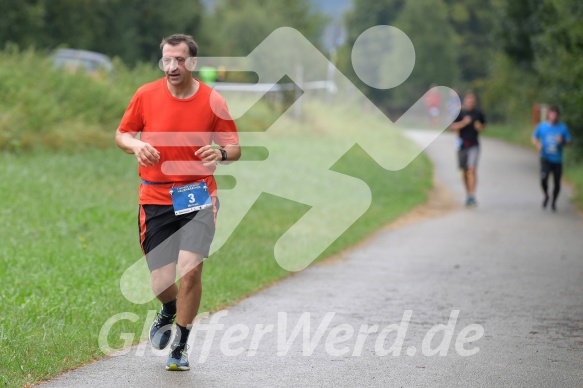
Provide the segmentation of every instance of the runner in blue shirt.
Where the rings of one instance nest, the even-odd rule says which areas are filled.
[[[553,173],[554,187],[551,205],[553,211],[556,211],[556,203],[560,190],[562,170],[562,161],[563,146],[569,145],[572,139],[567,127],[564,123],[559,121],[560,111],[558,107],[554,106],[549,109],[548,116],[548,121],[539,123],[532,136],[532,142],[540,152],[541,168],[541,183],[544,195],[542,206],[546,208],[549,200],[548,189],[548,179],[550,174]]]

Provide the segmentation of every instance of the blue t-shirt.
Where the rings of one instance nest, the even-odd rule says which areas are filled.
[[[541,142],[542,146],[541,153],[540,152],[541,157],[553,163],[562,163],[563,144],[558,141],[557,136],[562,136],[563,142],[571,142],[571,136],[566,125],[560,121],[554,125],[546,121],[539,123],[532,135]]]

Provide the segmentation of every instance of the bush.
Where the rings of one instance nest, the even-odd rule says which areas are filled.
[[[0,104],[2,108],[0,115],[0,150],[9,151],[18,151],[42,148],[55,149],[74,149],[86,147],[101,147],[112,144],[113,132],[118,124],[132,95],[141,84],[151,81],[161,76],[160,71],[148,65],[139,65],[132,69],[125,67],[119,60],[115,60],[114,78],[91,76],[81,72],[73,73],[66,70],[54,68],[49,55],[32,50],[20,51],[14,46],[9,46],[0,53],[0,84],[3,91],[0,95]]]
[[[511,124],[521,124],[530,119],[532,106],[538,99],[537,79],[532,73],[522,70],[506,55],[500,52],[494,56],[489,80],[484,84],[483,103],[484,110],[488,113],[488,118],[494,121],[501,121]]]

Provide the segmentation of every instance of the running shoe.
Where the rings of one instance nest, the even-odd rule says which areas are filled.
[[[152,345],[156,349],[162,349],[166,347],[170,341],[172,324],[173,324],[175,319],[175,315],[169,315],[164,312],[165,311],[161,311],[157,314],[156,318],[152,324],[149,331],[150,341]]]
[[[172,343],[166,366],[166,370],[171,371],[187,371],[190,369],[187,350],[188,348],[186,344],[176,343]]]

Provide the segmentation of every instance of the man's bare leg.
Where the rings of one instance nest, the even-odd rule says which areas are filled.
[[[202,255],[196,253],[180,250],[178,260],[178,271],[180,278],[180,285],[178,289],[177,308],[177,316],[176,323],[181,326],[189,328],[197,314],[200,304],[202,293],[202,281],[203,259]]]
[[[188,360],[187,343],[193,321],[198,311],[202,293],[202,280],[203,259],[202,255],[188,251],[180,250],[178,257],[177,267],[180,279],[180,285],[178,289],[177,302],[176,335],[172,344],[166,367],[167,370],[190,370]]]
[[[178,294],[178,288],[176,284],[176,263],[171,263],[160,268],[156,269],[151,272],[151,286],[152,290],[161,303],[167,303],[173,300],[175,300]]]
[[[163,304],[162,310],[157,315],[150,329],[150,342],[154,348],[159,349],[166,347],[170,340],[171,334],[171,327],[174,321],[176,312],[176,299],[178,292],[178,288],[176,285],[176,263],[170,263],[160,268],[156,269],[151,272],[151,286],[153,291],[156,296]]]
[[[476,184],[476,172],[475,167],[471,166],[464,170],[463,171],[463,178],[464,184],[466,191],[467,197],[466,202],[466,206],[471,206],[476,204],[475,198]]]
[[[477,180],[475,167],[471,166],[470,166],[467,171],[467,185],[468,195],[472,197],[475,197],[476,186]]]

